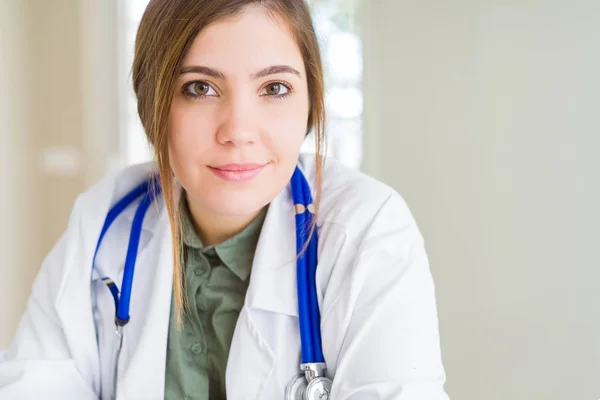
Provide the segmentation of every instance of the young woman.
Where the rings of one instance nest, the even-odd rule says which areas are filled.
[[[108,177],[77,199],[67,230],[42,265],[12,347],[0,356],[0,398],[237,399],[448,399],[443,388],[445,375],[441,360],[434,289],[421,233],[402,198],[390,187],[321,156],[324,138],[324,83],[318,44],[307,6],[303,0],[151,0],[144,15],[137,35],[133,77],[140,118],[156,154],[156,162],[132,167]],[[308,131],[315,131],[317,156],[298,154]]]

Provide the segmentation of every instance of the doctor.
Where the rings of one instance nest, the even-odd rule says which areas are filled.
[[[304,0],[151,0],[137,34],[133,78],[140,118],[156,154],[156,162],[132,167],[107,177],[77,199],[67,229],[42,265],[12,346],[0,354],[0,399],[160,399],[265,399],[304,398],[289,391],[302,363],[297,282],[298,254],[295,213],[311,213],[317,225],[304,228],[318,239],[318,265],[314,285],[320,313],[319,333],[326,370],[319,371],[332,382],[323,399],[447,400],[443,387],[445,375],[441,360],[434,288],[421,234],[403,199],[390,187],[334,161],[321,159],[324,137],[324,85],[319,49],[308,10]],[[126,324],[120,327],[123,337],[115,335],[115,299],[111,290],[122,286],[125,262],[140,200],[135,201],[118,215],[99,241],[109,211],[133,189],[154,175],[160,177],[160,188],[142,220]],[[297,206],[290,181],[296,169],[309,184],[313,205]],[[317,156],[298,155],[307,130],[315,131]]]

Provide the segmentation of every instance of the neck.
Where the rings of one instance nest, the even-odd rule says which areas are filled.
[[[260,209],[254,213],[249,215],[234,216],[226,215],[221,215],[211,212],[188,196],[187,199],[188,205],[195,231],[202,242],[204,246],[212,246],[223,242],[234,236],[245,229],[256,217],[260,213]]]

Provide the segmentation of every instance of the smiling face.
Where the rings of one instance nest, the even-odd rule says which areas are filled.
[[[182,69],[177,81],[168,120],[169,140],[169,156],[172,170],[187,193],[189,203],[195,212],[219,216],[246,216],[255,214],[275,197],[287,184],[294,170],[306,131],[309,111],[308,91],[305,67],[299,47],[285,22],[261,6],[248,6],[240,15],[215,22],[202,30],[194,40],[184,60]]]

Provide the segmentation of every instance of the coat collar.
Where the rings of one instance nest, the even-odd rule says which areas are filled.
[[[296,250],[294,208],[291,191],[288,185],[271,203],[260,235],[254,258],[249,287],[247,292],[245,305],[250,308],[285,314],[298,317],[296,291]]]
[[[284,388],[281,384],[281,378],[287,379],[299,371],[293,367],[300,364],[299,334],[294,333],[290,338],[290,329],[298,324],[295,321],[298,315],[297,303],[296,270],[295,209],[292,200],[289,184],[270,204],[263,226],[256,250],[244,306],[240,313],[233,336],[226,370],[227,398],[277,398],[284,395]],[[289,359],[285,362],[281,361],[282,345],[286,346],[283,350]],[[282,366],[276,371],[276,365]],[[295,353],[293,348],[299,348]]]

